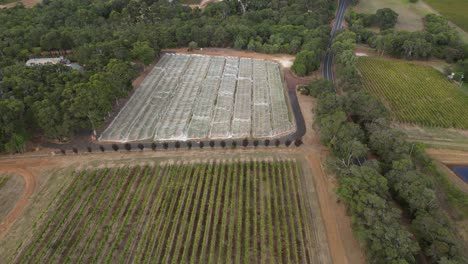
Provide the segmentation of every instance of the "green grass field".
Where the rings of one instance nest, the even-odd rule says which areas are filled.
[[[412,64],[404,61],[384,59],[373,57],[362,57],[358,59],[358,67],[363,77],[362,79],[365,89],[383,100],[386,106],[390,108],[395,119],[400,122],[432,127],[438,127],[468,129],[468,96],[457,87],[449,81],[439,72],[431,67]]]
[[[178,163],[170,162],[153,166],[142,166],[82,171],[68,176],[73,178],[58,193],[34,226],[38,227],[30,238],[26,239],[12,263],[152,263],[156,261],[162,263],[317,263],[317,252],[313,252],[316,239],[305,197],[307,189],[302,184],[301,169],[295,160],[250,161],[243,162],[212,161],[208,163]]]
[[[375,13],[376,10],[387,7],[392,9],[398,13],[399,15],[397,23],[395,27],[398,30],[405,30],[410,31],[423,30],[424,26],[424,21],[423,19],[427,14],[434,13],[435,10],[446,16],[458,26],[456,29],[464,41],[468,43],[468,32],[467,28],[468,22],[467,10],[468,0],[420,0],[415,3],[410,3],[409,0],[359,0],[358,5],[354,7],[354,11],[362,13]]]
[[[428,4],[461,28],[468,33],[468,0],[425,0]]]
[[[360,0],[358,4],[354,9],[356,12],[367,13],[375,13],[377,9],[386,8],[390,8],[399,14],[398,20],[396,26],[396,30],[406,30],[411,31],[422,30],[424,26],[423,21],[423,17],[427,14],[432,13],[430,8],[419,0],[417,3],[410,3],[409,0]]]

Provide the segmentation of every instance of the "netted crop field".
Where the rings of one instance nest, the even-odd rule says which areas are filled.
[[[368,91],[383,100],[386,105],[390,108],[396,120],[401,122],[426,126],[431,127],[440,127],[449,128],[468,129],[468,115],[466,111],[468,104],[468,97],[458,88],[439,72],[431,67],[412,64],[407,62],[380,58],[366,57],[360,57],[358,60],[358,67],[362,75],[364,87]]]
[[[160,60],[109,126],[100,136],[99,141],[120,142],[143,141],[149,140],[160,141],[198,139],[259,138],[273,138],[293,132],[295,128],[294,121],[289,109],[279,65],[273,62],[257,59],[230,57],[176,54],[165,54]]]
[[[228,161],[213,160],[202,163],[163,162],[157,165],[113,168],[83,171],[72,174],[70,184],[62,188],[34,226],[38,226],[29,238],[25,238],[12,263],[155,263],[266,263],[323,263],[322,256],[328,252],[318,252],[325,242],[321,240],[304,197],[310,189],[304,187],[301,168],[295,159],[272,160],[252,159],[247,161],[232,160]]]

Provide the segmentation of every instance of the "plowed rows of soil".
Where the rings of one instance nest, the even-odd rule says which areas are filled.
[[[166,163],[154,166],[128,167],[77,172],[68,177],[74,177],[70,185],[61,190],[38,222],[39,227],[30,241],[23,241],[14,263],[148,263],[154,261],[180,263],[317,263],[317,235],[306,209],[301,172],[295,160],[252,160],[231,162],[215,161],[204,163]]]

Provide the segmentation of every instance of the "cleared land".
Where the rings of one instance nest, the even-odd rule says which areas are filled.
[[[21,196],[22,192],[24,189],[24,183],[20,177],[11,175],[0,175],[0,219],[4,219],[14,206]]]
[[[390,108],[396,120],[404,123],[415,124],[432,127],[442,127],[451,128],[468,129],[468,116],[465,111],[468,106],[468,96],[448,80],[440,73],[431,67],[418,65],[402,61],[379,58],[367,57],[360,57],[358,60],[358,68],[361,73],[365,89],[383,100],[386,105]]]
[[[375,13],[378,9],[385,8],[390,8],[399,14],[398,20],[396,25],[396,29],[412,31],[421,30],[424,28],[423,17],[428,14],[434,11],[423,2],[419,1],[416,3],[410,3],[409,0],[360,0],[358,5],[353,9],[357,12],[364,13]]]
[[[464,0],[425,0],[428,4],[439,12],[443,15],[463,29],[464,31],[468,32],[468,1]]]
[[[109,126],[100,137],[101,141],[123,142],[151,140],[160,141],[196,139],[251,138],[271,138],[291,133],[295,128],[293,119],[289,109],[279,65],[273,62],[257,59],[214,56],[171,54],[165,54],[148,75],[134,94]]]
[[[402,124],[394,124],[394,128],[406,134],[409,140],[423,143],[431,148],[459,150],[468,151],[468,130],[450,129],[446,128],[426,127],[417,126]]]
[[[427,14],[434,13],[440,13],[430,6],[424,1],[420,0],[416,3],[412,3],[408,0],[359,0],[359,4],[353,9],[357,12],[364,13],[375,13],[376,10],[387,7],[392,9],[398,13],[399,15],[397,23],[395,27],[398,30],[416,31],[424,29],[424,18]],[[460,7],[463,5],[453,6],[444,3],[452,1],[462,2],[466,0],[430,0],[451,9],[457,9],[457,12],[462,15],[466,14],[467,9]],[[455,27],[465,42],[468,42],[468,33],[456,24],[452,23],[450,24]],[[453,18],[449,16],[449,20]]]
[[[41,2],[43,1],[41,0],[20,0],[22,1],[14,0],[0,0],[0,9],[3,8],[10,8],[16,6],[17,1],[18,2],[22,2],[23,5],[28,8],[32,7]]]
[[[73,174],[71,184],[60,190],[46,212],[39,219],[38,228],[29,241],[25,241],[13,263],[39,262],[44,263],[136,262],[148,263],[156,259],[166,262],[183,263],[191,262],[202,263],[329,263],[329,258],[325,258],[316,248],[322,248],[318,241],[306,200],[299,166],[295,160],[253,160],[232,162],[213,161],[208,163],[163,163],[153,166],[142,166],[82,171]]]

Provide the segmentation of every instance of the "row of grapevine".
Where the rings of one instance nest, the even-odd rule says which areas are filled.
[[[35,262],[48,263],[150,263],[157,259],[165,263],[307,263],[314,262],[312,234],[304,202],[300,174],[296,162],[292,160],[278,160],[224,161],[216,160],[205,163],[167,163],[154,166],[132,167],[86,171],[68,176],[73,178],[70,184],[43,215],[41,222],[33,237],[19,253],[15,263]]]
[[[421,66],[399,61],[376,58],[361,57],[358,61],[358,65],[362,74],[362,78],[365,89],[384,100],[386,104],[390,107],[396,119],[402,122],[434,127],[439,127],[468,129],[468,115],[466,115],[465,110],[468,105],[468,96],[450,82],[440,73],[428,66]]]

